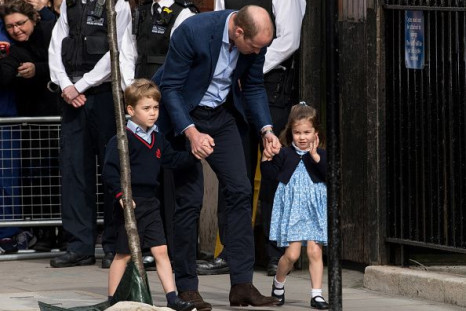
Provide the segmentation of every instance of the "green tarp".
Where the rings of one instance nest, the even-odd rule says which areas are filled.
[[[44,303],[39,301],[39,307],[41,311],[61,311],[65,310],[70,311],[103,311],[119,301],[131,301],[145,303],[153,306],[153,303],[148,282],[144,283],[142,278],[133,262],[130,261],[111,301],[106,301],[95,305],[78,307],[66,308],[61,307]],[[147,280],[147,275],[145,279]]]

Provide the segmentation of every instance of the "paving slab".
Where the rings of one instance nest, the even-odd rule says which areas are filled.
[[[391,266],[370,266],[365,268],[364,281],[365,288],[393,295],[415,298],[450,304],[462,307],[466,307],[466,275],[459,273],[451,273],[451,271],[461,271],[462,269],[456,269],[450,268],[443,271],[439,266],[430,271],[425,269],[397,267]]]

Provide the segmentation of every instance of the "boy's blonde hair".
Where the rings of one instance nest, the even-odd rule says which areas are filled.
[[[131,85],[126,88],[124,93],[124,97],[126,105],[130,105],[134,108],[138,101],[143,98],[147,97],[159,102],[161,98],[161,94],[159,89],[156,84],[152,81],[147,79],[135,79],[131,84]]]

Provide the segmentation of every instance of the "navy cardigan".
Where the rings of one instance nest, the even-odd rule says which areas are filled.
[[[301,156],[296,151],[293,146],[285,147],[280,150],[279,154],[275,155],[271,161],[265,161],[261,162],[261,174],[265,177],[286,184],[288,183],[293,173],[297,167],[301,159],[302,159],[309,175],[314,183],[326,182],[327,165],[326,152],[324,149],[318,148],[317,152],[320,156],[320,160],[317,164],[311,157],[309,152]]]

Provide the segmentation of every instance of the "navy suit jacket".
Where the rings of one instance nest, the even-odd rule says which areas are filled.
[[[234,11],[225,10],[198,14],[187,19],[175,30],[171,38],[169,49],[164,65],[159,69],[152,79],[159,85],[162,95],[160,116],[158,124],[164,133],[173,128],[176,134],[180,134],[187,126],[194,123],[190,116],[190,112],[196,108],[205,94],[212,79],[217,63],[222,43],[223,32],[228,15]],[[244,55],[240,53],[236,68],[233,73],[231,90],[233,97],[234,107],[242,117],[243,121],[238,124],[241,131],[247,126],[246,109],[258,131],[265,125],[272,125],[266,92],[264,87],[263,76],[263,67],[266,48],[263,48],[259,54]],[[237,81],[241,79],[241,90]]]

